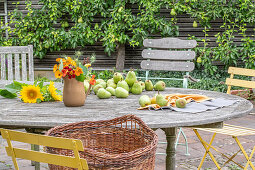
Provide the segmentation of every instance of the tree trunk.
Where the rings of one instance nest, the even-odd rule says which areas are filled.
[[[117,46],[117,50],[116,65],[116,70],[121,71],[125,70],[124,69],[125,57],[125,44],[118,44]]]

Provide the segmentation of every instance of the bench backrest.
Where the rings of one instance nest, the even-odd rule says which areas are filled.
[[[32,44],[27,46],[16,46],[0,47],[0,51],[1,69],[1,78],[0,80],[8,80],[13,81],[11,80],[24,81],[34,81],[34,73],[33,52],[33,48]],[[20,72],[21,69],[21,74]]]
[[[151,48],[149,49],[144,49],[142,52],[142,57],[146,59],[148,59],[141,62],[141,68],[145,70],[153,70],[174,71],[184,71],[188,72],[194,70],[194,63],[189,61],[194,59],[195,57],[195,52],[193,51],[181,50],[182,49],[191,49],[195,47],[196,47],[197,43],[195,40],[183,40],[176,38],[163,38],[161,39],[145,39],[143,42],[144,47]]]
[[[82,140],[74,139],[62,138],[56,137],[39,135],[35,134],[27,133],[16,131],[4,129],[0,129],[2,137],[7,140],[8,146],[6,147],[6,151],[9,157],[10,156],[11,156],[16,170],[20,169],[19,168],[17,163],[16,158],[19,158],[29,160],[57,165],[62,166],[67,166],[73,168],[77,168],[80,170],[87,170],[88,168],[87,161],[79,156],[79,151],[84,151],[83,145],[81,141]],[[56,148],[60,148],[65,149],[72,150],[74,154],[74,157],[52,154],[38,151],[34,151],[18,148],[13,147],[11,141],[15,141],[32,144],[46,146]]]
[[[255,70],[253,69],[249,69],[233,67],[229,67],[228,72],[230,74],[230,78],[228,78],[226,79],[226,83],[224,83],[228,85],[227,94],[230,94],[231,86],[236,86],[248,88],[253,88],[254,90],[255,86],[255,81],[242,80],[238,79],[234,79],[234,75],[241,75],[246,76],[255,77]]]

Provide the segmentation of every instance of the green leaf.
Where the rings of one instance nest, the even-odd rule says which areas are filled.
[[[16,81],[14,81],[14,82],[10,84],[5,86],[5,89],[13,93],[15,93],[19,92],[22,88],[22,86],[27,86],[27,84],[18,82]]]
[[[88,70],[87,67],[83,66],[80,62],[79,64],[79,67],[82,68],[83,72],[83,75],[87,75]]]
[[[12,99],[17,97],[17,95],[18,94],[14,93],[11,92],[6,89],[1,89],[0,94],[0,95],[6,98]]]
[[[62,72],[63,68],[63,60],[62,59],[60,60],[59,71]]]
[[[41,90],[43,87],[44,81],[42,81],[38,83],[37,86],[39,86]]]
[[[39,98],[37,98],[36,101],[36,103],[41,103],[43,101]]]
[[[84,82],[85,78],[85,77],[82,73],[80,76],[76,76],[76,80],[82,82]]]

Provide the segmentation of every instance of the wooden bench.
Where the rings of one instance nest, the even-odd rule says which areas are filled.
[[[16,46],[4,47],[0,47],[1,70],[1,76],[0,80],[6,80],[13,81],[11,80],[24,81],[34,81],[34,73],[33,52],[33,48],[32,44],[27,46]],[[21,65],[20,63],[21,60]]]
[[[187,89],[188,83],[188,78],[190,78],[189,73],[191,71],[193,71],[195,66],[193,62],[191,62],[195,57],[195,52],[190,50],[191,49],[195,47],[196,47],[197,43],[195,40],[183,40],[176,38],[163,38],[161,39],[145,39],[143,42],[144,47],[148,48],[150,49],[144,49],[142,52],[142,57],[146,59],[141,62],[141,68],[146,71],[146,75],[145,79],[158,79],[179,80],[183,80],[183,87]],[[149,72],[150,70],[173,71],[177,71],[186,72],[186,77],[185,75],[183,79],[179,78],[167,78],[149,77]]]

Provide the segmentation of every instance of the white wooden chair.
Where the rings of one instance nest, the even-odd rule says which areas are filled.
[[[0,80],[4,80],[13,81],[13,80],[20,81],[34,81],[34,73],[33,52],[33,48],[32,44],[27,46],[16,46],[0,47],[1,71],[1,75]]]
[[[141,78],[145,78],[146,80],[151,79],[177,80],[183,81],[183,88],[188,88],[188,79],[196,80],[190,76],[189,72],[193,71],[195,66],[191,60],[195,59],[195,52],[190,50],[195,47],[196,47],[197,43],[195,40],[183,40],[176,38],[163,38],[161,39],[144,39],[143,44],[147,49],[142,50],[142,57],[147,60],[143,60],[141,63],[141,68],[146,71],[146,77],[138,77]],[[186,75],[182,78],[177,78],[175,77],[171,78],[153,77],[149,76],[149,70],[170,71],[186,72]],[[177,148],[177,145],[182,145],[186,146],[186,155],[190,155],[188,151],[188,144],[186,136],[181,127],[179,131],[176,139],[175,148]],[[185,143],[179,143],[179,138],[181,133],[185,140]],[[158,142],[161,143],[166,143],[164,142]]]

